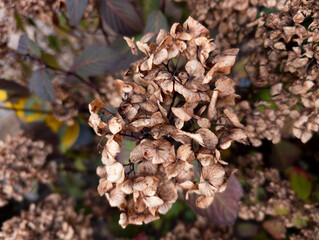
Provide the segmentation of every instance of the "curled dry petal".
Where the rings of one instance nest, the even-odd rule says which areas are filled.
[[[197,21],[191,17],[187,17],[189,18],[184,22],[183,26],[183,30],[187,32],[192,35],[193,38],[204,37],[209,37],[209,30],[206,28],[201,24]]]
[[[211,205],[214,199],[214,198],[212,195],[211,197],[205,196],[199,196],[196,200],[196,206],[200,208],[206,208],[210,206],[208,205]]]
[[[224,183],[224,179],[225,173],[224,168],[219,164],[213,164],[215,165],[203,167],[200,179],[200,183],[198,186],[199,190],[203,195],[208,196],[212,196],[215,194],[214,193],[218,192],[220,186]]]
[[[193,114],[191,110],[190,112],[189,109],[182,107],[181,108],[171,107],[172,111],[174,114],[176,116],[183,121],[189,121],[192,117]]]
[[[138,132],[145,127],[153,127],[160,124],[164,123],[165,121],[162,117],[161,113],[159,112],[157,112],[150,116],[150,118],[146,119],[145,118],[139,119],[135,121],[130,124],[129,128],[131,131]]]
[[[149,197],[144,197],[143,199],[147,207],[151,208],[154,207],[158,207],[162,205],[163,204],[164,204],[163,200],[156,196],[153,196]]]
[[[203,81],[203,84],[206,84],[210,82],[215,72],[226,74],[229,74],[232,66],[234,65],[236,58],[237,55],[239,51],[239,49],[230,49],[226,50],[222,53],[216,57],[215,57],[213,61],[215,64],[209,71],[206,75]]]
[[[99,179],[98,192],[100,196],[103,196],[105,193],[109,192],[112,188],[113,190],[113,183],[110,182],[106,179],[108,178],[101,178]]]
[[[208,114],[207,112],[208,119],[213,120],[215,117],[217,113],[216,106],[217,99],[218,97],[219,91],[214,91],[212,95],[212,96],[208,109]]]
[[[138,55],[138,51],[134,42],[134,37],[131,39],[125,36],[123,37],[127,44],[130,48],[133,55]]]
[[[112,134],[114,135],[121,131],[123,127],[124,123],[123,120],[116,117],[112,118],[108,123],[108,126]]]
[[[114,83],[116,88],[119,93],[128,93],[132,91],[133,91],[133,86],[128,83],[126,83],[123,81],[119,79],[115,79],[117,80],[114,80]]]
[[[123,192],[118,188],[114,188],[114,189],[109,192],[111,193],[106,193],[106,197],[108,198],[110,205],[110,206],[115,207],[117,207],[125,203],[125,193]]]
[[[113,137],[108,140],[102,153],[102,163],[106,165],[107,166],[114,164],[116,162],[115,158],[120,151],[120,146],[118,142],[116,141],[115,141],[114,137]]]
[[[208,94],[204,92],[195,92],[188,89],[184,87],[184,86],[177,82],[175,82],[174,87],[175,91],[176,91],[182,95],[185,99],[187,102],[192,103],[196,102],[203,101],[209,102],[210,100]]]
[[[240,122],[236,114],[230,111],[230,109],[226,108],[224,111],[225,115],[228,117],[232,124],[236,127],[241,128],[243,129],[244,127]]]
[[[114,164],[107,166],[106,167],[107,176],[107,180],[111,182],[116,182],[120,183],[124,181],[124,168],[122,164],[118,162],[115,162]]]
[[[206,128],[201,128],[195,132],[200,135],[202,139],[202,143],[199,143],[203,146],[211,150],[214,150],[218,142],[218,139],[214,133],[210,130]]]

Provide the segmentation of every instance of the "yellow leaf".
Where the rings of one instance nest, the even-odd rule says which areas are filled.
[[[68,148],[72,146],[76,141],[79,135],[80,131],[80,126],[78,122],[75,122],[72,126],[68,126],[65,134],[62,140],[62,147],[65,148],[65,147]]]
[[[54,116],[53,114],[49,114],[47,118],[45,120],[46,125],[54,132],[57,133],[59,129],[63,124],[63,122],[58,121]]]
[[[3,90],[0,90],[0,99],[1,101],[5,101],[6,100],[8,96],[7,97],[7,92]]]

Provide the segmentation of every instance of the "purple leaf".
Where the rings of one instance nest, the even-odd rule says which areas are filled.
[[[169,28],[167,20],[163,13],[159,10],[153,10],[149,15],[147,19],[146,26],[144,30],[144,32],[145,34],[151,32],[157,33],[162,29],[168,30]]]
[[[48,69],[43,68],[35,71],[33,73],[29,81],[29,89],[37,95],[43,99],[47,101],[54,102],[56,97],[55,95],[54,88],[51,82],[54,76],[52,75]]]
[[[85,10],[88,3],[88,0],[66,0],[67,9],[69,17],[74,25],[77,26],[82,18]]]
[[[90,46],[85,49],[80,55],[76,57],[70,71],[75,72],[80,75],[84,77],[95,76],[105,71],[113,72],[117,72],[126,69],[130,64],[136,60],[136,56],[131,53],[130,49],[122,38],[115,40],[111,45],[107,47],[101,46]]]
[[[41,51],[38,45],[27,37],[24,33],[20,38],[19,40],[18,47],[18,52],[21,54],[25,55],[29,55],[39,57],[41,56]]]
[[[97,75],[107,69],[108,64],[110,64],[115,57],[116,56],[116,52],[111,49],[107,47],[99,46],[89,46],[77,57],[76,57],[74,62],[71,68],[71,71],[75,71],[78,74],[85,77]]]
[[[192,194],[187,202],[194,212],[208,219],[212,225],[230,225],[234,223],[237,217],[238,209],[239,206],[238,203],[240,199],[243,195],[243,190],[239,182],[233,174],[229,178],[227,184],[226,191],[216,194],[213,202],[207,209],[198,208],[195,203],[198,195]]]
[[[100,10],[101,16],[104,22],[109,26],[116,32],[123,35],[132,35],[139,32],[143,29],[143,24],[140,17],[137,13],[134,8],[129,1],[125,0],[100,0]]]

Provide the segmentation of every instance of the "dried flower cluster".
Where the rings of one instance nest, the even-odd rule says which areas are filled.
[[[198,1],[188,0],[189,9],[191,9],[191,14],[207,25],[216,35],[216,44],[219,48],[240,47],[242,55],[246,58],[246,70],[255,90],[261,87],[270,87],[271,100],[259,102],[254,98],[249,100],[250,106],[245,102],[238,108],[246,113],[235,112],[244,116],[244,120],[248,137],[254,146],[261,146],[261,139],[265,138],[275,143],[279,143],[284,131],[288,134],[300,139],[304,144],[311,139],[313,132],[318,132],[319,128],[318,107],[318,91],[317,87],[318,71],[318,15],[319,5],[318,1],[312,0],[244,0],[208,1],[202,0]],[[283,129],[284,125],[289,125],[289,129]]]
[[[10,136],[4,141],[0,141],[0,206],[3,206],[7,204],[8,200],[13,199],[20,202],[23,198],[23,194],[30,193],[34,185],[34,181],[38,180],[44,183],[47,183],[53,181],[56,175],[56,162],[46,162],[46,156],[52,152],[52,146],[46,146],[43,141],[33,141],[29,138],[26,137],[21,134],[14,136]]]
[[[6,9],[7,9],[13,12],[15,11],[20,14],[23,15],[30,17],[36,17],[36,18],[46,22],[52,22],[54,11],[55,10],[65,6],[65,1],[63,0],[51,0],[47,1],[43,0],[22,0],[18,1],[12,0],[5,0],[3,4],[5,4]]]
[[[200,239],[205,240],[212,240],[210,239],[218,240],[222,240],[227,239],[232,240],[236,239],[233,235],[233,228],[228,226],[222,227],[212,227],[206,219],[202,217],[198,216],[197,217],[197,221],[191,224],[186,224],[182,222],[179,222],[173,230],[168,233],[165,237],[161,238],[161,240],[177,240],[181,239],[190,240],[196,240]]]
[[[14,239],[18,240],[27,239],[45,239],[81,240],[92,239],[92,230],[90,227],[90,216],[85,216],[81,213],[79,214],[74,211],[72,199],[62,200],[61,196],[57,194],[51,194],[38,204],[31,204],[31,205],[28,211],[22,211],[19,217],[14,217],[3,223],[0,233],[0,239]]]
[[[298,199],[294,191],[292,190],[288,181],[281,178],[277,169],[269,168],[271,169],[259,170],[263,163],[262,155],[258,153],[255,153],[238,158],[241,166],[241,170],[242,176],[250,188],[246,198],[240,202],[239,215],[240,218],[246,220],[255,220],[263,223],[263,227],[267,230],[267,225],[277,225],[280,238],[285,238],[287,228],[304,228],[300,233],[301,237],[304,235],[304,238],[291,238],[292,239],[316,239],[319,237],[318,233],[319,213],[319,209],[317,205],[313,204],[307,204],[303,201]],[[260,193],[259,189],[264,189],[266,193],[261,200],[259,195]]]
[[[281,131],[284,125],[292,122],[290,132],[304,143],[311,139],[313,132],[318,132],[319,128],[319,123],[318,110],[319,106],[318,83],[318,52],[319,32],[318,27],[319,19],[318,15],[319,7],[318,1],[286,0],[283,5],[280,1],[276,6],[278,11],[268,14],[261,14],[261,17],[251,25],[256,26],[255,41],[252,45],[258,51],[253,51],[246,66],[254,87],[270,86],[271,101],[258,103],[253,104],[265,105],[266,110],[263,112],[252,110],[248,111],[247,118],[247,130],[249,139],[260,138],[266,138],[274,143],[280,142],[281,136]],[[261,145],[253,140],[253,145]],[[272,108],[266,105],[272,105]]]
[[[259,11],[264,8],[271,8],[275,7],[278,0],[186,0],[192,16],[209,27],[208,28],[212,30],[215,38],[216,45],[221,49],[226,49],[232,47],[241,47],[246,48],[247,40],[250,40],[255,31],[250,27],[250,23],[256,20]],[[179,2],[180,0],[174,0]]]
[[[235,102],[235,93],[232,80],[226,77],[235,61],[239,49],[230,49],[220,53],[216,48],[209,36],[208,30],[199,23],[190,17],[183,25],[176,23],[171,27],[170,32],[160,30],[155,42],[148,43],[154,34],[148,34],[135,44],[134,39],[125,38],[133,53],[137,55],[138,49],[146,56],[133,64],[125,74],[125,80],[115,79],[115,86],[123,100],[114,113],[106,109],[104,103],[99,100],[94,100],[89,106],[91,115],[89,123],[95,131],[97,135],[107,137],[107,142],[102,153],[103,166],[98,167],[97,173],[100,177],[100,182],[98,188],[100,195],[105,195],[113,207],[117,207],[123,211],[120,218],[120,223],[124,228],[128,224],[138,224],[147,223],[159,218],[158,213],[165,214],[177,199],[177,189],[187,190],[186,199],[191,192],[199,195],[196,202],[197,206],[204,208],[211,204],[216,193],[225,190],[227,177],[223,165],[228,164],[221,160],[220,150],[228,148],[232,141],[244,141],[246,136],[243,127],[231,107]],[[135,138],[136,142],[135,148],[131,151],[129,161],[125,163],[117,162],[116,157],[121,150],[122,140],[125,137]],[[194,165],[198,166],[199,174],[195,174]]]

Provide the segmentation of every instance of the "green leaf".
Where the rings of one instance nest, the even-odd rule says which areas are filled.
[[[140,0],[140,3],[143,7],[143,11],[144,19],[148,19],[147,18],[151,12],[160,8],[161,7],[161,3],[160,0]]]
[[[37,57],[40,57],[41,55],[41,51],[38,45],[27,37],[24,33],[20,38],[19,40],[18,47],[18,52],[21,54],[25,55],[29,55]]]
[[[101,16],[104,22],[109,26],[116,32],[123,35],[128,35],[130,36],[141,31],[143,29],[143,25],[142,21],[140,17],[137,13],[134,8],[128,0],[100,0],[100,10]]]
[[[14,15],[16,21],[17,29],[19,29],[24,32],[25,32],[25,30],[23,22],[19,14],[17,13],[19,12],[15,12]]]
[[[144,30],[144,32],[145,34],[151,32],[157,33],[162,29],[168,30],[169,28],[167,20],[163,13],[159,10],[153,10],[149,15],[147,19],[146,26]]]
[[[77,27],[79,23],[83,16],[83,15],[88,3],[88,0],[66,0],[67,9],[69,17],[74,25]]]
[[[61,68],[57,61],[56,62],[56,58],[53,55],[46,53],[42,51],[41,53],[41,57],[47,65],[53,68],[57,69],[61,69]]]
[[[50,47],[51,48],[58,52],[60,52],[61,48],[60,47],[59,39],[55,36],[54,35],[51,35],[47,36],[48,43]]]
[[[275,211],[277,215],[284,216],[288,214],[289,213],[289,209],[287,208],[282,208],[279,206],[275,205],[274,208]]]
[[[301,217],[300,215],[296,214],[293,218],[293,223],[296,227],[300,229],[305,227],[307,224],[307,219]]]
[[[29,81],[29,89],[41,98],[47,101],[51,102],[55,102],[56,97],[55,96],[54,88],[51,82],[54,76],[49,72],[49,70],[42,68],[44,69],[39,69],[33,72],[33,73]]]
[[[310,195],[312,187],[312,184],[302,172],[292,171],[291,170],[290,177],[290,181],[292,189],[296,192],[298,198],[304,200],[308,199],[308,198]]]

